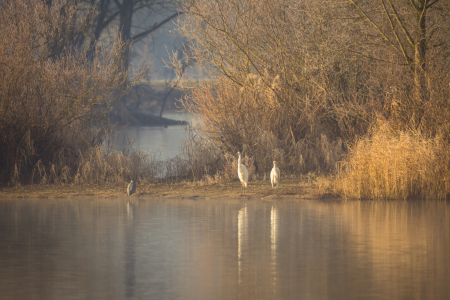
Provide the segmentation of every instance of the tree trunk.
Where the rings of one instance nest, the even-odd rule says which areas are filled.
[[[420,0],[416,7],[417,19],[417,36],[414,47],[415,45],[414,53],[415,51],[414,62],[415,65],[414,70],[415,95],[419,105],[421,105],[427,101],[427,97],[426,72],[426,61],[425,57],[426,53],[426,4],[424,0]]]
[[[121,71],[127,72],[129,65],[129,59],[131,43],[131,29],[133,9],[134,0],[123,0],[119,7],[119,32],[122,42],[127,45],[123,53],[121,60]],[[132,118],[126,105],[126,93],[119,101],[117,104],[117,111],[123,123]],[[127,82],[125,82],[123,87],[126,89]],[[115,2],[118,3],[118,1]]]
[[[125,43],[130,43],[133,8],[134,0],[123,0],[120,9],[120,14],[119,21],[120,19],[119,27],[122,41]],[[122,62],[122,70],[124,71],[128,70],[130,47],[126,47],[126,49],[124,52]]]
[[[94,40],[96,41],[100,39],[100,35],[101,33],[109,23],[106,23],[106,16],[108,12],[108,8],[110,4],[110,0],[100,0],[97,5],[98,5],[98,11],[99,13],[97,17],[97,22],[95,25],[93,35],[94,33]]]

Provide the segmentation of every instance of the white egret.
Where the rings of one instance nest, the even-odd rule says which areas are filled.
[[[127,195],[130,196],[134,193],[135,193],[136,189],[136,185],[134,181],[132,179],[127,188]]]
[[[275,188],[277,188],[279,184],[280,178],[280,169],[276,166],[276,162],[274,160],[273,163],[273,167],[271,171],[270,176],[272,187],[273,189],[275,184]]]
[[[242,190],[245,195],[245,188],[247,187],[248,181],[248,172],[246,167],[242,164],[241,163],[241,154],[242,153],[238,152],[239,157],[238,160],[238,176],[240,180],[241,184],[241,196],[242,194]]]

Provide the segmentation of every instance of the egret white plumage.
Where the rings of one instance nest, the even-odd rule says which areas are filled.
[[[135,193],[136,189],[136,185],[134,181],[132,179],[131,181],[128,185],[127,190],[127,195],[130,196],[134,193]]]
[[[278,187],[280,179],[280,169],[276,166],[276,162],[274,160],[273,162],[273,167],[271,171],[270,176],[272,187],[273,189],[275,185],[275,189],[276,188]]]
[[[239,157],[238,160],[238,176],[240,180],[241,184],[241,196],[243,191],[244,195],[245,193],[245,188],[247,188],[248,180],[248,172],[246,167],[242,164],[241,163],[241,154],[242,153],[238,152]]]

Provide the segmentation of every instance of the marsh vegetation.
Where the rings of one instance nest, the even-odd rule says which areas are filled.
[[[108,46],[73,47],[73,38],[86,31],[95,12],[76,14],[78,8],[67,1],[54,1],[50,6],[38,0],[3,1],[0,21],[3,29],[0,43],[1,111],[0,181],[4,184],[48,183],[53,184],[126,184],[132,177],[144,183],[163,181],[226,182],[237,181],[237,154],[240,150],[251,179],[267,179],[274,160],[281,169],[281,176],[326,175],[333,179],[326,192],[353,198],[401,198],[446,199],[450,193],[449,143],[450,41],[450,2],[441,0],[431,1],[422,0],[406,1],[390,0],[337,2],[332,0],[308,1],[265,1],[179,0],[178,32],[188,41],[184,50],[173,54],[171,65],[179,73],[177,88],[184,92],[180,104],[196,118],[186,129],[186,139],[180,156],[162,161],[154,154],[137,151],[123,152],[101,146],[113,131],[107,116],[112,104],[143,77],[143,72],[132,77],[122,65],[128,47],[119,36]],[[185,73],[187,67],[197,71]]]
[[[310,1],[228,1],[186,0],[181,3],[186,17],[178,22],[181,34],[192,41],[191,46],[185,50],[185,61],[174,60],[173,64],[180,68],[189,63],[198,67],[198,78],[209,78],[190,90],[184,101],[185,106],[202,121],[197,124],[198,135],[226,153],[235,153],[240,150],[251,159],[257,173],[269,172],[273,160],[279,162],[282,174],[303,174],[308,172],[335,174],[334,192],[348,197],[365,198],[408,198],[445,199],[449,194],[449,109],[449,58],[450,2],[418,0],[412,1],[334,1],[330,0]]]

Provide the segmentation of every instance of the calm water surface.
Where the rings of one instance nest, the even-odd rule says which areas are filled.
[[[184,127],[177,125],[172,125],[167,127],[159,126],[129,126],[119,130],[118,135],[114,143],[117,150],[122,151],[126,151],[130,149],[129,139],[131,140],[133,149],[145,151],[151,153],[152,157],[155,154],[157,159],[164,160],[169,159],[181,154],[182,141],[186,139]],[[162,115],[166,118],[169,118],[175,120],[188,121],[192,121],[193,117],[187,113],[173,112],[169,112]]]
[[[86,200],[74,199],[44,200],[40,199],[0,200],[0,299],[450,299],[450,206],[448,202],[296,201],[244,201],[235,199],[213,200],[170,200],[136,199],[131,204],[125,199],[93,199]]]

